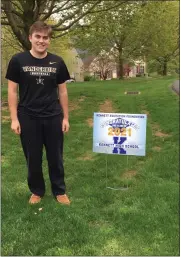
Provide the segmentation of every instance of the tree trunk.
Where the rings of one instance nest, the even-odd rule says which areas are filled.
[[[163,63],[159,58],[157,59],[158,63],[157,70],[157,74],[163,76]]]
[[[145,77],[148,78],[147,64],[147,60],[145,55],[144,58],[144,64],[145,62],[144,73]]]
[[[118,67],[118,75],[119,79],[123,79],[124,72],[123,67],[123,62],[122,51],[122,47],[119,48],[119,52]]]
[[[108,76],[108,72],[107,69],[104,73],[103,71],[103,80],[106,80]]]
[[[107,78],[107,72],[105,72],[107,71],[103,72],[103,80],[106,80]]]
[[[164,59],[163,68],[163,76],[167,76],[167,61],[168,60]]]

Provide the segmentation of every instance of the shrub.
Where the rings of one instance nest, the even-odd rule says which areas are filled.
[[[95,81],[96,80],[94,76],[93,76],[88,75],[84,76],[84,81]]]
[[[141,77],[143,75],[139,74],[136,74],[136,77]]]

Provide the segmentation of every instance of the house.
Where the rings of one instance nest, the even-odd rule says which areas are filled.
[[[91,56],[86,58],[83,62],[84,62],[84,67],[86,68],[86,72],[91,76],[93,76],[100,79],[107,79],[118,78],[119,76],[119,69],[118,65],[115,61],[113,57],[112,59],[110,54],[108,56],[106,52],[95,57]],[[129,64],[124,64],[123,67],[123,76],[127,78],[132,77],[141,76],[145,74],[146,67],[146,63],[144,61],[140,60],[135,60],[133,65]],[[89,60],[86,63],[85,60]]]
[[[73,48],[73,46],[70,50],[70,48],[66,50],[67,54],[63,57],[66,64],[68,68],[71,78],[75,79],[78,82],[84,81],[85,74],[86,75],[88,75],[93,76],[98,79],[101,79],[99,68],[93,69],[93,67],[98,66],[97,62],[96,61],[97,57],[92,55],[88,55],[87,51],[79,49]],[[145,68],[146,65],[144,61],[139,60],[135,60],[137,61],[134,61],[134,65],[124,64],[123,68],[124,70],[124,77],[129,78],[144,75],[146,69]],[[117,78],[119,77],[118,66],[115,62],[113,63],[114,62],[107,64],[107,79]]]
[[[126,65],[124,69],[124,72],[125,76],[130,77],[135,77],[140,75],[144,75],[145,73],[146,68],[145,70],[146,63],[143,61],[134,61],[135,65],[130,67],[128,66],[130,65]]]

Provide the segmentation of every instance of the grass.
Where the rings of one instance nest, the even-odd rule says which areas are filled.
[[[9,115],[5,107],[2,112],[2,256],[38,256],[63,256],[68,255],[103,256],[107,255],[128,256],[161,256],[165,255],[178,256],[179,252],[179,97],[168,87],[173,83],[174,78],[146,79],[138,78],[124,81],[108,81],[77,83],[68,85],[69,97],[73,109],[70,113],[71,130],[65,137],[64,155],[66,176],[67,192],[73,202],[70,207],[59,205],[53,198],[50,190],[45,153],[43,161],[44,175],[47,187],[46,195],[40,204],[33,206],[28,205],[29,192],[26,181],[26,166],[20,143],[19,138],[10,131],[10,121],[3,117]],[[113,112],[124,113],[148,113],[146,157],[129,156],[128,166],[126,156],[117,156],[92,153],[92,128],[88,126],[87,119],[93,118],[93,112],[100,111],[100,106],[107,100],[111,101]],[[118,191],[111,190],[106,188],[106,183],[110,186],[122,186],[129,185],[128,190]],[[125,95],[124,91],[140,91],[141,95]],[[5,102],[7,98],[7,90],[5,85],[2,90],[2,97]],[[106,157],[108,165],[108,176],[106,181]],[[133,170],[135,174],[127,178],[122,174],[132,174]],[[154,135],[158,131],[162,132],[161,136]],[[158,147],[156,152],[154,146]]]

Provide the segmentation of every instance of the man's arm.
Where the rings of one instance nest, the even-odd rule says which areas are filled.
[[[21,132],[20,124],[18,120],[17,113],[18,96],[17,94],[18,84],[10,80],[8,80],[8,101],[10,113],[11,119],[11,128],[14,132],[16,134],[20,134]]]
[[[68,95],[67,90],[66,83],[63,83],[58,85],[59,97],[60,105],[62,106],[64,118],[63,117],[62,127],[62,131],[64,132],[68,132],[69,128],[69,122],[68,105]]]

